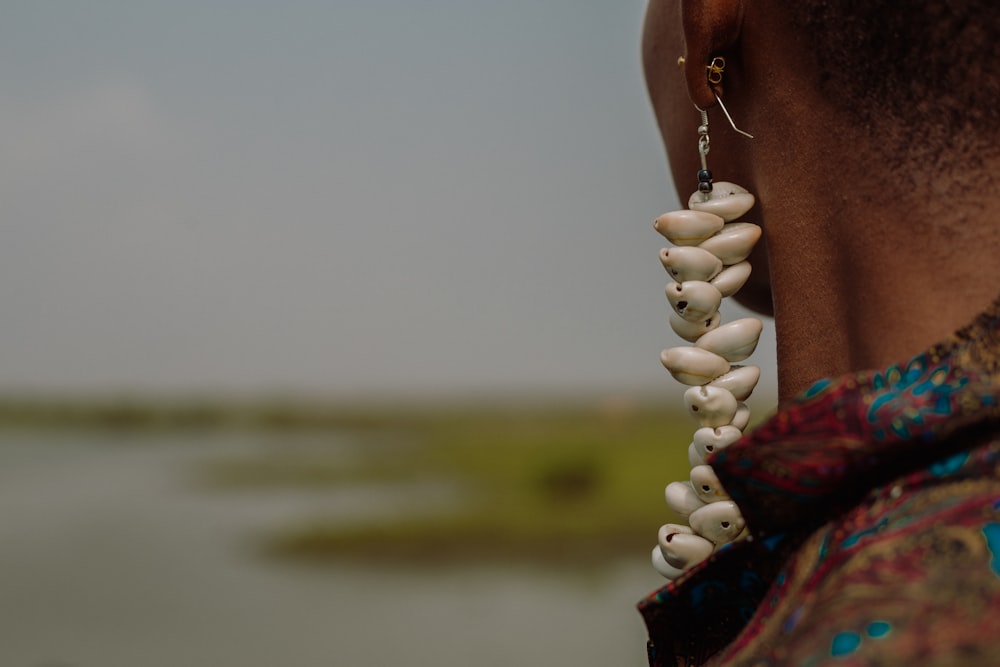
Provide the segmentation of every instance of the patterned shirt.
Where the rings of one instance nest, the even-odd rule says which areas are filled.
[[[765,667],[782,665],[851,667],[863,665],[1000,666],[1000,345],[1000,300],[972,324],[905,364],[819,381],[774,416],[709,462],[747,520],[751,538],[722,547],[711,558],[638,603],[649,632],[649,655],[651,667],[706,665]]]

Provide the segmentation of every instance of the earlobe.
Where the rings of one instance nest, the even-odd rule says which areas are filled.
[[[684,66],[689,97],[698,107],[706,109],[716,104],[715,93],[722,95],[722,83],[710,84],[708,66],[720,55],[733,53],[740,37],[744,7],[743,0],[682,0],[682,19],[687,51]]]

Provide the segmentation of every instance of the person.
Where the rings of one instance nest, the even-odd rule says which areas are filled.
[[[752,259],[754,273],[737,298],[774,318],[777,341],[779,408],[774,416],[708,461],[747,522],[749,537],[728,545],[639,603],[649,634],[650,665],[689,665],[862,665],[983,666],[1000,664],[1000,238],[1000,8],[993,0],[836,0],[648,0],[642,48],[648,91],[682,201],[698,186],[698,107],[712,117],[711,160],[715,177],[740,184],[758,197],[747,219],[762,226],[764,238]],[[719,107],[720,98],[738,126],[754,133],[752,141],[731,130]],[[706,70],[721,55],[725,76],[707,77]]]

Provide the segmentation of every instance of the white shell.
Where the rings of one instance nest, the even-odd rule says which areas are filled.
[[[738,405],[736,414],[733,419],[732,425],[736,427],[741,431],[745,429],[749,423],[750,415],[750,410],[746,403],[741,402]]]
[[[702,455],[695,446],[693,442],[689,444],[688,451],[688,459],[689,465],[693,468],[699,465],[704,465],[706,462]]]
[[[666,503],[676,514],[682,518],[686,518],[694,511],[704,506],[704,504],[696,495],[690,482],[671,482],[665,489],[665,497]]]
[[[695,343],[697,347],[716,353],[732,363],[744,360],[755,351],[763,326],[762,322],[756,318],[751,317],[739,319],[721,326],[703,336]]]
[[[684,404],[692,418],[702,427],[714,428],[730,424],[737,411],[737,401],[731,392],[723,388],[708,385],[704,386],[693,386],[684,393]]]
[[[665,559],[658,544],[653,547],[651,555],[651,562],[654,569],[662,576],[670,580],[678,579],[685,570],[670,565]]]
[[[741,186],[729,182],[722,181],[714,183],[712,192],[708,194],[707,200],[704,193],[696,192],[691,195],[688,202],[688,208],[692,210],[714,214],[729,222],[743,215],[753,207],[755,201],[754,196]]]
[[[715,354],[696,347],[677,347],[664,350],[660,357],[661,362],[676,380],[683,384],[696,386],[703,385],[724,374],[730,370],[729,362]]]
[[[743,286],[751,274],[752,270],[752,266],[749,262],[743,261],[727,267],[710,281],[712,285],[716,287],[724,297],[730,297],[739,291]]]
[[[710,385],[726,389],[732,393],[737,401],[744,401],[749,397],[760,378],[760,367],[751,365],[745,366],[737,366],[733,365],[729,372],[713,380]]]
[[[692,535],[694,534],[693,529],[686,525],[682,524],[674,524],[665,524],[659,528],[659,539],[662,540],[664,535],[672,533],[680,533]]]
[[[717,256],[725,266],[734,265],[746,259],[761,236],[761,228],[757,225],[746,222],[735,222],[726,225],[720,232],[697,246],[706,250]]]
[[[742,438],[742,431],[733,424],[716,428],[701,428],[694,433],[692,445],[706,461],[711,455],[728,447]]]
[[[718,327],[721,321],[721,314],[717,311],[711,317],[692,322],[685,319],[673,312],[669,313],[669,318],[670,326],[677,335],[690,342],[694,342],[706,333],[713,330]]]
[[[708,282],[698,281],[690,281],[682,283],[673,282],[667,285],[665,292],[668,300],[676,313],[684,319],[694,322],[708,319],[718,310],[722,297],[720,292]]]
[[[689,523],[697,534],[718,545],[724,544],[733,540],[745,529],[745,522],[735,502],[731,501],[722,501],[705,505],[701,508],[691,513],[689,517]]]
[[[688,246],[661,250],[659,255],[661,263],[673,279],[679,283],[690,281],[707,281],[713,278],[722,271],[723,266],[721,260],[711,253],[698,247]]]
[[[654,229],[665,237],[672,243],[679,246],[692,246],[700,243],[721,230],[724,224],[724,220],[715,214],[691,210],[681,210],[666,213],[658,217],[653,223]]]
[[[691,480],[692,486],[695,492],[702,501],[706,503],[712,503],[724,500],[728,500],[730,497],[723,487],[717,476],[709,465],[702,465],[692,468],[691,473]]]
[[[676,568],[686,569],[708,558],[714,550],[715,546],[712,542],[693,533],[692,529],[674,524],[666,524],[658,530],[658,544],[665,561]],[[678,530],[682,528],[686,530]]]

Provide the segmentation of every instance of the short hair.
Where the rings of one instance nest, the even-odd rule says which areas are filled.
[[[884,119],[913,129],[912,141],[934,144],[954,135],[975,132],[978,136],[955,137],[955,144],[989,144],[995,148],[1000,127],[1000,2],[991,0],[777,0],[814,48],[823,88],[833,104],[873,131],[885,127]]]

